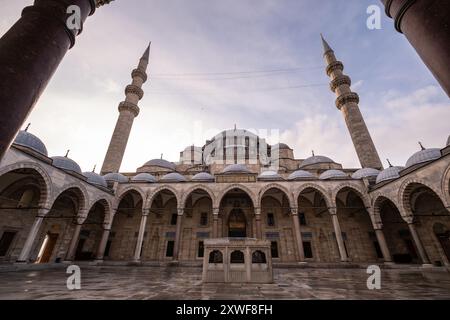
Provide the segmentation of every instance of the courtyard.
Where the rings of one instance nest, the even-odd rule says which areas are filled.
[[[14,300],[31,299],[35,300],[76,299],[102,300],[106,299],[119,300],[129,299],[134,300],[209,300],[264,300],[331,299],[362,299],[366,300],[381,299],[413,299],[417,300],[450,299],[450,273],[442,270],[424,270],[410,268],[396,269],[381,269],[381,290],[369,290],[366,285],[368,275],[365,268],[337,269],[305,268],[275,268],[274,273],[274,284],[201,284],[201,269],[196,267],[141,267],[119,266],[81,266],[81,290],[67,290],[66,282],[70,274],[66,274],[66,269],[61,266],[34,270],[7,271],[0,272],[0,300]]]

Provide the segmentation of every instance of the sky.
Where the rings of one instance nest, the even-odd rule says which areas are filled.
[[[50,156],[63,155],[70,148],[70,157],[79,163],[84,171],[91,171],[94,165],[101,167],[118,115],[117,106],[125,99],[124,89],[131,81],[131,72],[136,66],[149,41],[152,42],[147,82],[143,87],[145,94],[139,104],[141,111],[134,123],[121,169],[125,172],[133,172],[147,161],[161,156],[170,161],[179,161],[180,152],[189,145],[203,146],[206,141],[224,129],[239,128],[252,130],[258,133],[269,132],[269,142],[277,137],[294,149],[294,157],[302,159],[310,156],[312,150],[350,168],[361,167],[342,115],[335,105],[335,95],[329,88],[319,33],[324,35],[345,67],[345,73],[352,78],[352,89],[360,95],[360,108],[383,163],[388,157],[394,165],[404,165],[410,155],[419,150],[419,140],[427,147],[444,147],[449,133],[450,103],[447,96],[404,36],[394,30],[393,20],[386,18],[380,0],[118,0],[99,9],[87,20],[74,48],[68,52],[26,122],[31,122],[30,132],[37,135],[46,145]],[[34,2],[30,0],[0,0],[0,37],[19,19],[22,8]],[[368,30],[366,23],[368,18],[367,7],[377,4],[382,10],[381,30]]]

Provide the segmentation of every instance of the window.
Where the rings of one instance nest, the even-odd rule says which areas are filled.
[[[231,253],[230,262],[230,263],[235,264],[243,264],[245,262],[244,257],[244,253],[241,251],[236,250]]]
[[[209,263],[223,263],[223,257],[222,253],[218,250],[215,250],[211,252],[209,256]]]
[[[169,241],[167,242],[166,257],[173,257],[174,251],[174,241]]]
[[[272,258],[279,258],[278,248],[278,244],[277,241],[272,241],[271,244],[271,252]]]
[[[305,258],[313,258],[313,254],[311,242],[307,241],[306,240],[303,244],[304,254]]]
[[[177,219],[178,215],[176,214],[172,214],[171,219],[171,220],[170,224],[172,225],[176,225],[177,223]]]
[[[260,264],[267,263],[266,258],[266,257],[265,253],[259,250],[258,250],[254,252],[253,251],[252,258],[252,263],[256,264]]]
[[[201,214],[200,221],[200,225],[202,226],[206,226],[208,223],[208,216],[207,212],[202,212]]]
[[[10,232],[6,231],[2,234],[2,236],[0,240],[0,256],[6,256],[11,245],[15,237],[16,233],[17,232],[8,231]]]
[[[198,246],[198,257],[202,257],[200,258],[204,257],[204,243],[203,241],[199,241]]]
[[[305,213],[301,212],[298,215],[298,217],[300,225],[304,226],[308,224],[307,223]]]
[[[268,226],[275,226],[274,214],[272,213],[268,213],[267,218],[267,222]]]

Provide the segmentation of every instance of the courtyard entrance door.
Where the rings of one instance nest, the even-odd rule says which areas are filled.
[[[231,237],[245,238],[247,236],[246,229],[246,221],[244,212],[239,208],[235,208],[231,210],[229,217],[228,224],[228,228],[229,232],[228,236]]]
[[[49,232],[45,238],[41,251],[40,257],[38,261],[38,263],[49,263],[58,238],[58,234],[50,233]]]

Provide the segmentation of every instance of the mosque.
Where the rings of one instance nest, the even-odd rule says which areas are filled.
[[[132,173],[121,173],[120,168],[133,122],[140,112],[138,105],[144,94],[142,87],[146,81],[150,47],[146,50],[132,74],[132,83],[125,88],[126,98],[119,106],[119,116],[100,174],[82,171],[79,165],[67,156],[48,156],[44,142],[27,130],[21,131],[0,163],[0,263],[16,263],[37,264],[90,261],[100,264],[147,264],[164,265],[168,263],[200,265],[211,252],[205,252],[205,239],[226,238],[253,238],[269,241],[271,261],[275,267],[285,264],[322,264],[329,267],[344,264],[418,264],[424,266],[450,266],[450,138],[445,145],[427,149],[423,147],[410,157],[405,165],[384,168],[359,108],[359,97],[351,88],[351,79],[343,73],[344,67],[326,41],[322,37],[327,75],[331,78],[330,87],[337,97],[335,106],[342,112],[361,165],[360,169],[346,168],[329,157],[314,154],[306,159],[296,159],[293,150],[284,143],[270,145],[264,139],[249,131],[236,128],[219,133],[199,147],[189,146],[182,151],[178,162],[156,159],[150,160]],[[232,257],[225,255],[213,258],[215,263],[232,261]]]

